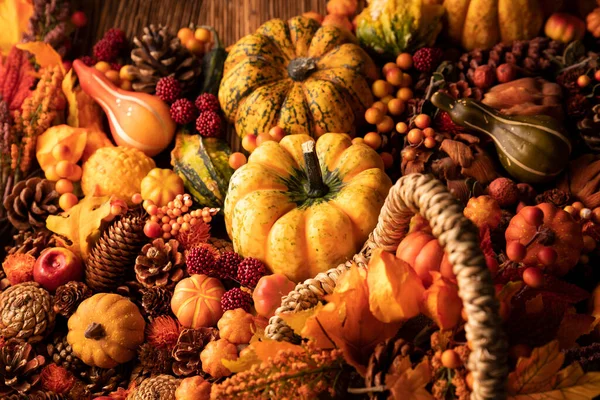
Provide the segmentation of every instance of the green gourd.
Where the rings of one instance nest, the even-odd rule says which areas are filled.
[[[444,92],[436,92],[431,99],[432,103],[440,109],[447,112],[455,123],[471,130],[486,134],[494,141],[501,164],[511,176],[519,181],[527,183],[540,183],[549,181],[556,177],[567,165],[571,151],[571,143],[560,122],[550,117],[542,115],[534,116],[506,116],[491,108],[471,99],[464,99],[456,100]]]

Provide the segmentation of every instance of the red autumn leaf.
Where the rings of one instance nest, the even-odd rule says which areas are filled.
[[[561,349],[566,349],[574,347],[578,338],[592,331],[595,320],[595,317],[585,314],[578,314],[573,310],[568,310],[564,315],[560,325],[558,329],[557,336]]]
[[[496,255],[493,249],[492,244],[489,226],[485,224],[480,230],[480,247],[484,254],[486,261],[486,265],[494,277],[497,273],[499,267]]]

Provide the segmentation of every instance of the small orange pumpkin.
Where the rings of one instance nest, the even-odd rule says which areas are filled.
[[[226,311],[218,322],[219,334],[221,338],[226,339],[232,343],[237,344],[245,344],[249,343],[255,331],[255,321],[253,316],[241,308]]]
[[[175,400],[210,400],[211,383],[207,381],[200,376],[194,376],[183,379],[175,392]]]
[[[262,277],[258,282],[256,287],[253,292],[253,300],[257,314],[266,318],[270,318],[274,315],[276,310],[281,304],[281,298],[291,292],[295,288],[295,283],[290,280],[283,274],[276,273]]]
[[[223,359],[232,360],[236,360],[238,356],[237,346],[224,339],[220,339],[208,343],[200,355],[201,362],[203,371],[209,374],[214,378],[217,379],[231,375],[231,371],[224,366],[222,362]]]
[[[500,223],[502,216],[502,211],[497,201],[490,196],[486,195],[470,198],[464,211],[464,215],[479,227],[480,229],[487,225],[491,229],[496,228]]]
[[[159,207],[165,206],[171,201],[175,199],[177,195],[184,193],[184,182],[172,169],[166,169],[154,168],[148,172],[148,174],[141,180],[141,195],[144,200],[151,200]]]
[[[409,264],[415,271],[422,280],[425,287],[430,286],[433,281],[430,271],[439,271],[443,277],[452,281],[456,280],[452,270],[452,265],[448,259],[447,255],[435,237],[430,233],[423,231],[417,231],[409,234],[402,240],[396,251],[396,256]]]
[[[214,326],[223,314],[221,307],[221,298],[225,292],[224,287],[218,279],[199,274],[195,274],[188,278],[181,280],[175,287],[171,303],[171,309],[179,321],[184,327],[196,329],[203,327]]]

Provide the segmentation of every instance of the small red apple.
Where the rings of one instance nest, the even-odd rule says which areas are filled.
[[[44,288],[51,292],[55,291],[58,287],[71,281],[81,281],[83,278],[83,265],[80,259],[73,252],[66,248],[58,247],[45,249],[38,258],[34,266],[33,275],[34,281],[38,283]]]

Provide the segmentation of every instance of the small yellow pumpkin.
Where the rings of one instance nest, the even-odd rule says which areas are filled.
[[[236,360],[238,356],[237,346],[224,339],[220,339],[208,343],[200,355],[202,370],[210,375],[214,378],[217,379],[231,375],[231,371],[224,366],[222,362],[223,359],[230,360]]]
[[[237,344],[246,344],[250,342],[255,330],[255,322],[253,316],[241,308],[236,308],[238,309],[229,310],[224,313],[217,325],[219,329],[219,334],[221,338],[226,339],[232,343]]]
[[[184,184],[182,179],[171,169],[166,169],[154,168],[141,180],[141,195],[144,200],[150,200],[159,207],[166,206],[169,202],[174,200],[176,196],[184,193]]]
[[[73,353],[87,365],[103,368],[113,368],[119,364],[127,362],[135,357],[138,347],[144,342],[145,322],[137,306],[128,299],[120,295],[109,293],[98,293],[82,302],[68,321],[68,330],[67,341],[72,347]]]

